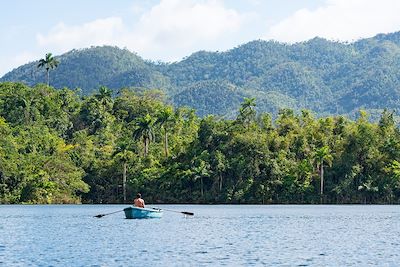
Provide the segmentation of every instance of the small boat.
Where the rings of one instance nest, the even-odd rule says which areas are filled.
[[[155,218],[161,218],[163,213],[161,209],[153,209],[134,207],[129,207],[124,209],[125,215],[127,219],[136,219]]]

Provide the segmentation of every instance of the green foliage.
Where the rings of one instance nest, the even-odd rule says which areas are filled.
[[[333,42],[318,38],[290,45],[271,41],[253,41],[224,52],[211,52],[201,51],[193,54],[179,62],[165,64],[145,61],[137,55],[126,50],[108,46],[74,50],[57,57],[62,63],[57,69],[52,70],[52,85],[58,88],[81,88],[84,95],[90,95],[103,85],[113,90],[113,96],[119,93],[120,88],[132,88],[161,89],[176,107],[188,106],[195,109],[198,116],[217,115],[227,118],[235,118],[243,98],[257,97],[257,112],[272,112],[274,116],[284,107],[298,112],[303,109],[313,110],[319,115],[346,114],[355,119],[358,109],[366,109],[376,120],[385,108],[392,110],[400,109],[400,85],[400,32],[390,34],[384,34],[350,43]],[[0,81],[19,81],[31,86],[45,82],[45,70],[36,68],[39,62],[33,62],[22,66],[4,75]]]
[[[135,124],[136,128],[133,133],[133,138],[136,140],[142,140],[144,144],[144,156],[147,156],[149,151],[148,150],[149,145],[155,138],[153,127],[155,123],[154,119],[148,114],[147,113],[144,117],[138,118],[138,119]]]
[[[364,52],[381,55],[375,64],[388,67],[382,61],[387,50],[395,59],[397,40],[394,35],[389,39],[372,39],[349,45],[334,43],[319,39],[291,46],[268,42],[253,42],[224,53],[197,53],[181,62],[157,67],[157,73],[171,74],[178,69],[186,75],[177,75],[169,81],[175,88],[167,93],[174,94],[174,101],[199,107],[198,114],[208,116],[198,117],[194,109],[171,106],[163,91],[146,88],[132,87],[120,89],[117,94],[110,88],[100,85],[90,94],[80,97],[79,92],[65,88],[60,90],[41,84],[31,87],[22,83],[0,82],[0,203],[121,203],[129,200],[140,190],[148,202],[198,203],[400,203],[400,135],[394,112],[382,108],[383,104],[375,91],[357,91],[349,101],[376,101],[373,117],[380,116],[375,124],[367,111],[354,112],[355,105],[347,103],[341,106],[327,105],[332,97],[340,102],[349,92],[340,85],[334,90],[328,90],[335,82],[331,71],[347,73],[355,67],[353,75],[361,75],[359,64],[363,63]],[[351,120],[341,116],[317,116],[302,107],[311,102],[318,113],[341,110],[352,111],[357,120]],[[385,88],[395,81],[391,75],[379,76],[375,69],[366,65],[364,69],[380,77],[375,81]],[[125,59],[143,69],[151,69],[152,63]],[[276,101],[285,102],[271,108],[276,114],[259,112]],[[352,58],[358,62],[344,67],[335,60],[343,61]],[[208,102],[217,116],[208,115]],[[255,89],[243,89],[250,80]],[[109,57],[117,56],[120,51],[115,48]],[[357,87],[367,81],[359,77]],[[255,91],[260,98],[250,97]],[[196,76],[198,69],[203,78]],[[269,68],[264,69],[267,59]],[[273,58],[274,52],[281,56]],[[107,48],[98,49],[105,53]],[[84,50],[76,53],[93,52]]]

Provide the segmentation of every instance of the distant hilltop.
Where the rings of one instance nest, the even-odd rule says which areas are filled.
[[[400,32],[388,34],[380,34],[372,38],[362,39],[352,43],[334,42],[319,38],[291,45],[272,41],[253,41],[224,52],[213,52],[199,51],[178,62],[170,63],[157,63],[144,60],[140,56],[125,49],[108,46],[74,50],[56,57],[60,62],[59,67],[51,71],[51,85],[57,88],[81,88],[83,94],[90,94],[101,86],[106,86],[115,91],[124,87],[139,87],[163,90],[175,106],[189,106],[195,108],[200,116],[213,114],[230,117],[235,113],[244,97],[256,97],[257,110],[275,113],[282,108],[290,108],[295,110],[309,109],[321,115],[334,114],[353,114],[360,109],[365,109],[371,113],[380,113],[383,108],[398,110],[400,106]],[[18,81],[31,85],[46,82],[44,70],[37,68],[38,61],[23,65],[4,75],[0,81]]]

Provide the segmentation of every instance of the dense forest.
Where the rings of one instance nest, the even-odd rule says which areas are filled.
[[[114,47],[96,47],[71,51],[55,58],[60,62],[59,67],[51,71],[50,84],[56,88],[80,88],[82,95],[90,95],[96,92],[100,86],[105,86],[113,90],[113,94],[117,95],[119,88],[130,87],[143,87],[162,90],[170,103],[177,107],[186,106],[194,108],[199,116],[212,114],[234,119],[244,98],[257,97],[257,112],[271,112],[275,117],[280,109],[288,108],[297,111],[309,109],[322,116],[344,114],[354,118],[360,109],[366,110],[377,119],[384,109],[396,110],[400,109],[400,32],[388,34],[381,34],[372,38],[362,39],[352,43],[341,43],[318,38],[290,45],[271,41],[253,41],[224,52],[212,52],[200,51],[178,62],[168,63],[150,62],[127,50]],[[37,68],[37,61],[22,66],[4,75],[0,81],[23,82],[30,86],[46,82],[45,70]]]
[[[400,203],[400,133],[394,121],[393,111],[384,110],[376,123],[370,122],[366,111],[360,111],[355,121],[342,116],[315,117],[309,110],[296,111],[282,108],[275,119],[270,113],[257,112],[258,99],[246,98],[240,103],[235,118],[230,119],[213,116],[198,117],[193,109],[171,107],[162,91],[122,88],[114,98],[111,90],[103,86],[92,94],[81,97],[78,91],[65,88],[58,90],[43,84],[30,87],[21,83],[0,82],[0,203],[114,203],[131,202],[135,192],[141,192],[147,202],[160,203]]]

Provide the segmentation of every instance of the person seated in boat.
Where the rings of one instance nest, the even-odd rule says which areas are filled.
[[[143,208],[145,207],[145,203],[143,199],[142,200],[141,195],[139,192],[134,200],[134,206],[138,207]]]

